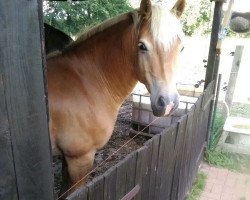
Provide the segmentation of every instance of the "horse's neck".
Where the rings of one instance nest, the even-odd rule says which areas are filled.
[[[103,98],[107,98],[109,101],[113,101],[114,104],[119,105],[123,102],[125,98],[129,95],[135,85],[137,80],[134,69],[135,61],[135,57],[136,57],[133,39],[133,24],[132,19],[128,18],[105,30],[80,43],[76,49],[75,54],[79,62],[79,69],[80,73],[85,74],[92,74],[90,75],[86,75],[89,83],[93,85],[103,94]]]

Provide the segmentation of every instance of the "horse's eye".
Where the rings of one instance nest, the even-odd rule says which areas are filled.
[[[143,42],[139,42],[138,46],[141,51],[148,51],[147,47],[146,46]]]

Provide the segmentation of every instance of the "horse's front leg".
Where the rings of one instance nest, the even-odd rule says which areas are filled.
[[[70,182],[69,188],[71,188],[70,193],[76,189],[80,186],[81,186],[85,183],[88,176],[86,176],[90,171],[93,165],[95,153],[97,151],[92,151],[85,154],[78,156],[73,157],[67,156],[65,156],[66,161],[68,166],[68,170]]]

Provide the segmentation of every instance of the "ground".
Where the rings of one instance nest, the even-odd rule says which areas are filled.
[[[233,171],[231,171],[227,169],[206,164],[207,163],[202,163],[201,167],[201,171],[207,174],[207,177],[205,187],[199,199],[200,200],[250,200],[250,174],[241,173]]]

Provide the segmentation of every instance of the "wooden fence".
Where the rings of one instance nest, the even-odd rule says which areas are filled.
[[[130,154],[123,160],[119,163],[111,168],[102,175],[94,179],[84,187],[80,188],[66,198],[68,200],[109,200],[130,199],[134,196],[134,200],[183,200],[191,186],[196,175],[200,163],[203,157],[204,148],[206,145],[210,104],[212,99],[213,84],[211,82],[205,92],[199,98],[195,104],[186,115],[183,116],[180,120],[146,142],[144,146],[136,151]]]
[[[54,199],[53,188],[53,177],[51,159],[50,145],[47,121],[47,109],[45,96],[44,73],[44,64],[42,46],[42,36],[43,32],[42,23],[42,0],[12,0],[10,1],[0,1],[0,94],[0,178],[0,200],[13,200],[17,199],[22,200],[33,199],[50,200]]]

